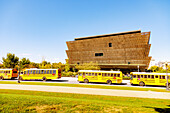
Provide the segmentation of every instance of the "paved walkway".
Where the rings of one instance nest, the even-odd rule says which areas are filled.
[[[0,84],[0,89],[8,89],[25,90],[41,91],[52,92],[56,92],[71,93],[84,94],[101,95],[114,96],[131,97],[148,98],[166,99],[170,99],[170,93],[162,92],[145,91],[139,91],[125,90],[121,90],[105,89],[89,88],[72,87],[55,86],[51,86],[35,85],[29,85],[13,84]]]

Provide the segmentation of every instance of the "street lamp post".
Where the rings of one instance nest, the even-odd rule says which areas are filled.
[[[138,73],[139,71],[139,65],[137,66],[138,68]]]
[[[169,91],[169,85],[168,81],[169,77],[168,76],[167,69],[168,65],[166,61],[165,67],[166,65],[166,79],[167,81],[166,86],[166,90]]]

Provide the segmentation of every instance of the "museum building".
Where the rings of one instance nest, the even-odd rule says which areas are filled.
[[[141,30],[135,30],[137,31],[132,31],[116,33],[100,35],[84,37],[76,38],[75,37],[74,41],[68,41],[66,42],[68,49],[66,52],[69,60],[69,64],[71,65],[87,63],[92,62],[97,62],[101,68],[106,70],[115,69],[137,69],[144,70],[148,68],[151,58],[149,55],[151,44],[149,44],[150,38],[150,32],[141,32]]]

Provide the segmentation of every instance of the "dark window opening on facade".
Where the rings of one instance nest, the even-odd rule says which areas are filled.
[[[78,65],[81,63],[77,62]]]
[[[95,53],[95,56],[103,56],[103,53]]]
[[[112,43],[109,43],[109,47],[112,47]]]

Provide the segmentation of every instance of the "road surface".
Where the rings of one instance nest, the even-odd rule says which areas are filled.
[[[69,93],[84,94],[99,95],[114,96],[131,97],[148,98],[165,99],[170,99],[170,93],[162,92],[145,91],[139,91],[125,90],[121,90],[105,89],[89,88],[72,87],[56,86],[51,86],[35,85],[29,85],[13,84],[0,84],[0,89],[8,89],[25,90],[41,91],[52,92],[58,92]]]

